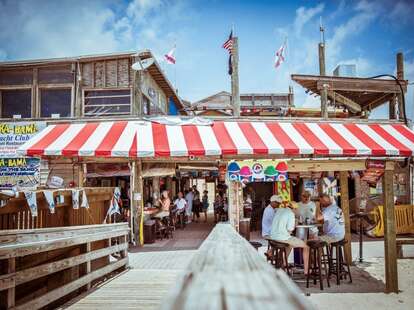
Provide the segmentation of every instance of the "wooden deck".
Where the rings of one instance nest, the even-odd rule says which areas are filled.
[[[112,309],[158,309],[163,299],[169,290],[175,283],[177,277],[186,267],[196,251],[193,250],[189,251],[170,251],[156,252],[130,253],[129,257],[131,269],[108,281],[88,294],[80,296],[63,307],[63,309],[78,310],[101,309],[99,310]]]

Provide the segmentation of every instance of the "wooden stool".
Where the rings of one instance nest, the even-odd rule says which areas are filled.
[[[309,247],[309,268],[308,273],[306,279],[306,287],[309,288],[309,281],[311,277],[315,286],[318,279],[320,283],[320,289],[323,290],[323,277],[326,277],[328,287],[330,287],[329,276],[329,272],[326,260],[322,260],[324,254],[323,253],[325,247],[327,247],[327,243],[323,241],[317,240],[310,240],[306,242]],[[322,273],[322,263],[324,268],[324,276]]]
[[[334,274],[336,278],[337,285],[340,285],[340,279],[346,279],[349,275],[349,283],[352,283],[352,278],[351,276],[349,262],[345,261],[344,256],[344,246],[348,241],[344,239],[330,244],[329,249],[329,263],[330,261],[329,275]]]
[[[283,269],[290,277],[291,273],[290,268],[288,262],[287,255],[287,251],[289,247],[289,244],[273,240],[268,240],[271,251],[272,249],[272,254],[269,258],[269,259],[276,269]]]

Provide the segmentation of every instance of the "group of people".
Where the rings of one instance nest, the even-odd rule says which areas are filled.
[[[292,233],[295,229],[296,225],[301,224],[323,223],[323,234],[319,236],[319,231],[316,226],[312,227],[309,232],[309,239],[319,239],[328,243],[328,244],[342,240],[345,236],[345,227],[343,213],[334,200],[328,194],[322,194],[319,199],[319,209],[312,200],[309,191],[304,191],[301,196],[301,200],[298,204],[298,208],[294,208],[289,203],[286,208],[282,208],[283,201],[281,196],[273,195],[270,199],[270,203],[264,210],[262,221],[262,236],[265,238],[289,244],[289,252],[294,248],[303,248],[304,273],[308,274],[308,268],[309,248],[304,241],[292,235]]]
[[[187,219],[187,223],[190,223],[192,221],[198,222],[200,219],[200,213],[204,213],[204,221],[207,222],[207,211],[209,206],[208,197],[208,191],[204,191],[202,196],[200,196],[200,193],[195,185],[191,187],[183,193],[182,191],[178,192],[177,198],[174,202],[174,209],[178,212],[176,213],[185,214]]]

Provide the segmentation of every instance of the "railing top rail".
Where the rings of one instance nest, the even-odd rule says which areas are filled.
[[[188,266],[179,282],[174,287],[163,304],[162,309],[191,309],[195,308],[212,309],[274,309],[279,306],[283,309],[312,309],[311,305],[305,302],[301,292],[285,273],[272,267],[262,258],[258,254],[250,244],[238,234],[230,224],[218,224],[203,243]]]

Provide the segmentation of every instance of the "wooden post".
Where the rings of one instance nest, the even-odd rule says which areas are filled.
[[[133,80],[133,94],[132,103],[131,114],[135,116],[142,117],[143,111],[142,88],[141,90],[142,84],[142,77],[143,71],[134,71]],[[137,60],[138,62],[138,56],[137,58],[136,56]]]
[[[86,179],[87,167],[85,163],[81,163],[83,164],[78,164],[78,182],[77,186],[79,187],[83,187],[85,185],[86,181]]]
[[[404,59],[402,51],[396,54],[397,70],[397,76],[398,80],[404,80]],[[403,119],[403,99],[404,93],[399,93],[398,96],[398,105],[399,119]]]
[[[384,208],[384,245],[385,267],[385,293],[398,293],[398,283],[397,260],[396,237],[395,221],[394,198],[393,182],[394,180],[394,162],[386,162],[386,168],[383,177],[382,183]]]
[[[130,222],[131,230],[131,240],[133,243],[143,245],[143,187],[142,170],[142,166],[141,161],[133,161],[131,164],[130,191],[131,190],[130,196],[131,198],[131,224]]]
[[[326,75],[325,62],[325,48],[324,43],[319,43],[318,48],[319,46],[319,64],[320,74],[321,76],[325,76]]]
[[[240,116],[240,105],[239,84],[238,63],[239,63],[238,44],[238,37],[234,37],[233,39],[232,58],[232,71],[231,80],[232,96],[233,114],[236,118]]]
[[[328,88],[327,90],[328,85],[323,84],[323,88],[321,91],[321,117],[324,118],[328,118],[327,99],[328,101]],[[319,43],[318,47],[319,55],[319,69],[321,77],[326,75],[325,60],[325,47],[324,43]]]
[[[11,277],[7,278],[0,279],[0,284],[6,284],[9,282],[8,288],[0,292],[0,309],[10,309],[14,308],[15,304],[15,273],[16,269],[15,262],[15,257],[14,257],[3,260],[5,261],[0,261],[0,271],[3,275]]]
[[[344,217],[345,223],[345,238],[348,242],[345,246],[345,255],[347,263],[350,264],[352,263],[352,255],[351,238],[350,215],[349,199],[348,182],[348,171],[340,171],[340,184],[341,202],[341,206]]]
[[[396,113],[395,109],[396,103],[396,96],[394,96],[389,102],[389,119],[396,119]]]

